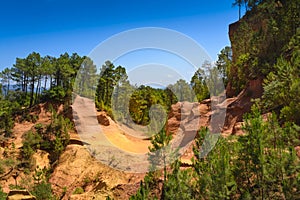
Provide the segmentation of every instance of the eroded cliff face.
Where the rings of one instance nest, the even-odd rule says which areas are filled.
[[[229,38],[231,43],[232,53],[232,65],[230,66],[230,70],[229,81],[226,87],[226,96],[229,98],[236,96],[244,89],[249,86],[251,80],[258,80],[263,79],[264,76],[263,69],[265,61],[267,61],[269,56],[267,53],[271,45],[272,40],[268,36],[268,24],[269,19],[264,17],[263,15],[256,15],[254,11],[247,13],[242,19],[229,25]],[[258,94],[254,96],[260,97]]]
[[[76,145],[69,145],[61,156],[53,173],[49,181],[56,196],[60,197],[63,199],[106,199],[107,196],[117,199],[127,199],[136,192],[139,186],[139,182],[143,179],[144,174],[135,174],[125,173],[114,169],[96,160],[84,146]]]
[[[251,100],[262,97],[263,92],[262,79],[258,79],[254,80],[251,80],[247,83],[246,88],[241,91],[237,97],[229,98],[225,100],[230,102],[226,108],[226,116],[223,130],[223,134],[226,135],[236,134],[237,135],[242,134],[241,125],[242,127],[243,119],[243,115],[248,112],[251,111],[251,106],[255,103]],[[232,99],[231,101],[229,100]]]
[[[231,43],[232,53],[232,57],[233,63],[237,62],[238,57],[243,54],[246,53],[251,53],[251,48],[255,45],[260,46],[260,52],[262,52],[262,44],[254,44],[254,37],[261,37],[266,39],[266,34],[268,34],[268,24],[269,20],[267,16],[256,15],[254,11],[247,13],[242,19],[241,19],[229,25],[229,38]],[[272,41],[266,41],[265,42],[269,43]]]
[[[275,52],[270,53],[269,51],[279,45],[278,42],[274,42],[273,35],[271,38],[270,23],[271,18],[268,14],[268,9],[262,10],[257,8],[247,12],[240,20],[229,25],[229,35],[232,51],[232,63],[230,67],[230,71],[229,82],[226,88],[226,101],[230,102],[226,109],[226,117],[223,130],[223,135],[238,134],[242,134],[243,115],[251,110],[251,106],[253,105],[253,99],[260,98],[263,94],[263,81],[266,72],[264,70],[267,64],[271,65],[275,62],[275,58],[281,53]],[[273,5],[275,9],[280,9],[278,5]]]

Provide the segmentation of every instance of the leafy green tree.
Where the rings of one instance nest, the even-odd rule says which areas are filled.
[[[85,57],[81,57],[75,53],[70,56],[68,53],[63,54],[58,58],[53,57],[49,56],[41,57],[39,53],[33,52],[25,58],[17,58],[14,66],[11,70],[11,78],[18,86],[17,90],[21,91],[22,96],[19,101],[22,106],[28,106],[30,107],[40,102],[41,97],[42,95],[42,100],[47,99],[47,100],[51,99],[59,102],[65,102],[70,103],[72,94],[73,86],[76,76],[78,70]],[[26,100],[28,96],[28,89],[29,91],[29,102]]]
[[[232,48],[234,53],[233,60],[230,70],[229,82],[232,89],[236,91],[236,95],[242,90],[246,83],[250,80],[267,76],[270,72],[274,72],[275,70],[273,66],[278,58],[283,52],[284,47],[291,39],[295,35],[300,24],[300,17],[299,9],[300,1],[298,0],[273,1],[269,0],[259,1],[253,0],[255,1],[236,1],[236,3],[245,3],[251,10],[251,12],[247,13],[247,17],[242,18],[236,25],[234,29],[234,34],[231,34]]]
[[[236,6],[240,7],[239,8],[239,19],[241,19],[241,8],[244,1],[242,0],[237,0],[231,5]]]
[[[29,54],[25,60],[26,66],[26,73],[28,74],[30,90],[30,100],[29,107],[33,106],[34,100],[34,90],[36,82],[38,82],[38,80],[37,80],[39,77],[41,65],[41,57],[39,53],[34,52],[30,54]]]
[[[224,87],[223,78],[221,73],[216,66],[212,67],[211,68],[211,64],[205,63],[203,64],[206,65],[207,65],[207,73],[206,77],[205,82],[207,86],[210,96],[218,96],[223,93],[225,89]]]
[[[111,107],[112,95],[115,87],[123,76],[127,76],[126,71],[123,67],[119,66],[116,69],[115,66],[110,61],[106,61],[104,65],[103,65],[101,69],[100,76],[96,91],[96,105],[98,109],[103,110],[109,111],[110,115],[111,113]]]
[[[236,178],[238,183],[244,183],[243,185],[239,185],[239,188],[241,191],[242,196],[246,196],[250,195],[252,196],[257,195],[263,198],[265,197],[266,187],[265,177],[266,167],[266,156],[264,150],[266,145],[265,134],[266,129],[261,116],[258,110],[255,110],[253,116],[246,118],[245,132],[246,131],[248,136],[243,136],[237,139],[242,146],[239,155],[237,166],[241,166],[236,168]],[[254,190],[255,186],[259,189]],[[242,178],[245,182],[241,180]]]
[[[185,80],[181,79],[174,84],[168,86],[168,87],[174,94],[177,98],[177,100],[181,102],[184,101],[194,102],[195,100],[195,95],[191,87]]]
[[[135,90],[132,94],[130,98],[129,105],[129,111],[133,121],[135,123],[146,126],[147,125],[149,135],[155,134],[163,127],[166,120],[166,114],[170,109],[171,104],[167,94],[165,90],[148,86],[141,85],[140,87]]]
[[[147,125],[149,122],[149,112],[151,105],[155,103],[155,97],[153,94],[152,88],[148,86],[144,86],[142,85],[133,93],[130,99],[129,108],[130,113],[133,118],[134,122],[136,122],[138,124]]]
[[[38,200],[42,200],[47,199],[52,200],[56,199],[52,192],[51,184],[49,183],[48,182],[48,177],[46,177],[47,170],[46,168],[42,169],[41,169],[37,168],[39,169],[35,169],[35,173],[33,176],[35,182],[33,186],[30,191]]]
[[[3,190],[1,186],[0,187],[0,200],[6,200],[7,194],[3,192]]]
[[[55,137],[54,139],[50,140],[50,149],[47,149],[51,155],[51,161],[53,162],[58,159],[60,155],[68,144],[69,144],[70,137],[68,131],[70,129],[71,125],[70,121],[66,118],[65,119],[62,115],[58,115],[55,110],[52,110],[52,118],[51,122],[46,128],[46,132],[44,140]]]
[[[53,199],[54,200],[55,198],[52,194],[51,184],[49,183],[47,183],[44,181],[40,183],[35,185],[32,190],[31,192],[37,199],[38,200],[43,200],[47,199],[49,200]]]
[[[44,77],[44,81],[43,90],[51,89],[52,85],[52,79],[54,72],[54,68],[55,58],[50,56],[46,56],[42,58],[42,73]],[[49,82],[47,81],[50,80]]]
[[[209,93],[208,88],[205,82],[206,79],[205,76],[204,70],[203,70],[199,68],[195,73],[191,79],[191,86],[195,94],[197,99],[199,102],[207,98],[209,98]]]
[[[55,86],[58,87],[58,86],[65,87],[65,88],[68,87],[69,83],[68,85],[66,78],[67,80],[71,74],[75,73],[73,69],[70,66],[70,57],[68,53],[63,53],[65,54],[61,54],[59,58],[56,59],[55,66],[54,78]]]
[[[0,73],[0,77],[2,85],[6,86],[5,87],[5,95],[6,97],[9,93],[10,87],[10,83],[12,79],[12,70],[10,68],[6,68]]]
[[[63,87],[59,86],[55,86],[48,90],[43,92],[43,95],[42,100],[45,101],[52,101],[61,103],[65,102],[67,96],[66,91]]]
[[[290,43],[290,47],[288,47],[290,54],[290,58],[286,58],[282,57],[278,59],[276,64],[274,66],[274,71],[269,73],[264,83],[264,90],[263,99],[264,107],[268,110],[275,110],[279,111],[282,119],[291,121],[296,123],[300,126],[300,106],[299,101],[300,93],[299,89],[300,85],[300,70],[298,66],[300,66],[300,56],[299,52],[300,46],[299,44],[300,30],[299,30],[298,34],[294,36]]]
[[[223,48],[218,55],[218,60],[216,62],[217,69],[220,71],[224,84],[227,85],[229,77],[228,77],[230,73],[230,69],[232,62],[232,51],[231,47],[227,46]]]
[[[28,71],[26,63],[26,59],[16,58],[16,63],[15,63],[13,68],[12,69],[12,77],[13,81],[15,81],[21,90],[21,91],[25,93],[25,97],[27,94],[29,82],[29,76],[27,72]]]
[[[12,133],[12,129],[14,125],[14,110],[19,108],[17,107],[19,107],[17,103],[13,102],[11,102],[8,100],[0,100],[0,129],[4,130],[4,134],[6,137],[10,137]]]
[[[255,8],[258,4],[262,2],[264,0],[235,0],[235,3],[234,1],[233,6],[236,6],[236,4],[239,8],[239,20],[241,17],[241,6],[243,5],[245,6],[245,10],[248,11]]]
[[[177,151],[172,151],[169,146],[170,140],[171,142],[172,137],[171,135],[167,135],[166,131],[163,129],[151,139],[151,145],[153,146],[149,147],[150,152],[148,158],[150,163],[149,170],[148,174],[145,176],[144,181],[141,181],[139,189],[136,194],[129,198],[133,200],[144,199],[168,199],[166,195],[167,189],[170,185],[166,187],[165,184],[167,180],[167,166],[170,162],[174,162],[174,156],[176,156]],[[163,168],[163,184],[161,192],[159,186],[161,174],[160,168]],[[159,196],[157,195],[162,194]]]
[[[159,169],[159,168],[163,168],[163,184],[164,184],[166,182],[167,178],[167,168],[169,164],[170,163],[174,162],[177,152],[171,149],[170,144],[172,137],[172,135],[168,135],[165,130],[164,128],[150,140],[152,145],[149,149],[150,153],[149,152],[149,157],[148,159],[150,163],[150,171],[155,171]],[[165,198],[166,189],[164,185],[163,185],[162,191],[161,198]]]
[[[257,107],[254,107],[252,114],[246,115],[244,129],[247,134],[238,138],[238,153],[239,157],[233,162],[235,166],[234,174],[235,176],[235,180],[238,184],[238,189],[239,193],[243,199],[256,198],[267,199],[265,198],[276,199],[284,199],[290,197],[287,199],[297,199],[299,195],[299,191],[297,183],[298,179],[296,178],[299,171],[299,159],[296,159],[296,155],[291,142],[293,135],[299,127],[288,124],[283,127],[280,126],[275,114],[272,114],[268,119],[268,121],[264,122]]]
[[[167,199],[182,200],[186,200],[195,199],[193,188],[192,186],[193,178],[192,174],[191,169],[180,169],[181,163],[178,159],[171,166],[172,172],[167,174],[167,178],[165,182],[164,183],[164,190],[165,190],[164,194],[164,198]]]
[[[69,143],[70,137],[68,131],[72,126],[69,120],[61,115],[58,115],[52,108],[52,114],[51,123],[45,127],[39,124],[36,125],[34,130],[27,132],[22,142],[23,144],[22,150],[22,154],[25,160],[31,161],[32,156],[36,151],[37,149],[41,149],[46,151],[50,154],[49,158],[51,162],[55,162],[59,157]]]
[[[31,131],[29,131],[25,136],[23,143],[22,152],[25,159],[30,160],[32,156],[35,152],[40,146],[42,142],[42,137],[38,134]]]
[[[85,57],[80,57],[78,54],[74,53],[70,56],[68,53],[64,53],[59,58],[51,59],[50,62],[53,66],[53,69],[50,70],[54,73],[50,77],[52,81],[51,84],[51,88],[54,93],[55,96],[61,96],[59,95],[55,95],[55,91],[61,92],[60,91],[60,89],[53,89],[56,88],[63,88],[65,96],[61,100],[66,102],[67,104],[71,103],[71,99],[72,95],[73,87],[76,77],[77,72],[79,69],[82,62],[84,61]]]
[[[96,66],[90,58],[86,57],[84,61],[82,62],[81,67],[77,74],[77,81],[78,81],[75,86],[75,91],[79,93],[80,95],[90,97],[94,97],[94,92],[96,88],[96,81],[97,77],[96,74],[97,70]]]
[[[131,85],[127,79],[127,76],[124,75],[117,83],[114,91],[112,95],[112,108],[115,112],[114,115],[114,119],[119,122],[122,122],[128,125],[129,125],[131,116],[129,110],[129,104],[131,99],[132,93],[134,93],[135,88]]]
[[[167,88],[164,89],[164,102],[166,102],[166,106],[167,104],[169,108],[172,104],[174,104],[178,102],[178,100],[176,96],[171,89],[167,87]]]
[[[223,138],[218,139],[218,141],[213,149],[212,149],[210,140],[214,140],[214,135],[210,133],[207,129],[202,129],[199,133],[199,135],[196,140],[196,145],[194,146],[194,150],[195,158],[192,159],[193,163],[193,177],[197,177],[195,179],[196,183],[193,187],[194,194],[196,199],[231,199],[236,192],[237,187],[234,178],[232,162],[232,156],[234,156],[234,149],[231,144],[229,144],[227,140]],[[211,150],[206,157],[204,153]]]
[[[142,181],[140,182],[140,186],[136,194],[131,196],[130,199],[131,200],[138,200],[155,199],[159,199],[156,195],[151,192],[156,189],[158,184],[158,181],[157,183],[155,179],[154,181],[152,174],[154,174],[150,172],[144,177],[144,181]]]

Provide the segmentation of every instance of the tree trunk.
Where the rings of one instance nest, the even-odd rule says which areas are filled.
[[[25,91],[25,96],[27,96],[28,88],[27,83],[28,85],[28,78],[26,75],[24,84],[25,88],[24,87]]]
[[[52,76],[50,74],[50,89],[52,89],[53,85],[52,83],[53,79],[52,81]]]
[[[8,96],[10,87],[10,83],[9,78],[7,84],[7,89],[6,96]]]
[[[29,106],[30,108],[33,104],[34,92],[34,81],[35,83],[34,77],[31,84],[31,88],[30,101],[30,106]]]
[[[38,80],[37,84],[35,98],[35,103],[39,102],[38,101],[40,89],[41,83],[41,75],[39,75],[38,79],[37,82]]]

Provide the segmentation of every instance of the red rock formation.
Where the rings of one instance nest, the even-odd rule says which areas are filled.
[[[105,112],[101,112],[99,113],[98,113],[97,117],[98,123],[105,126],[109,126],[110,125],[109,118],[108,120],[107,116]]]
[[[232,133],[235,125],[238,122],[242,122],[243,118],[243,115],[251,110],[251,105],[252,107],[253,103],[252,99],[259,98],[263,95],[262,79],[256,79],[258,80],[253,80],[249,81],[249,82],[244,90],[235,98],[229,104],[227,107],[226,116],[224,125],[223,132],[228,133]]]

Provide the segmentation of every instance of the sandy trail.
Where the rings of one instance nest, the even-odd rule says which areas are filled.
[[[133,153],[145,153],[149,152],[148,148],[151,144],[149,140],[144,140],[128,135],[120,129],[116,123],[114,121],[109,118],[110,124],[109,126],[100,126],[108,140],[115,146],[122,150]]]

